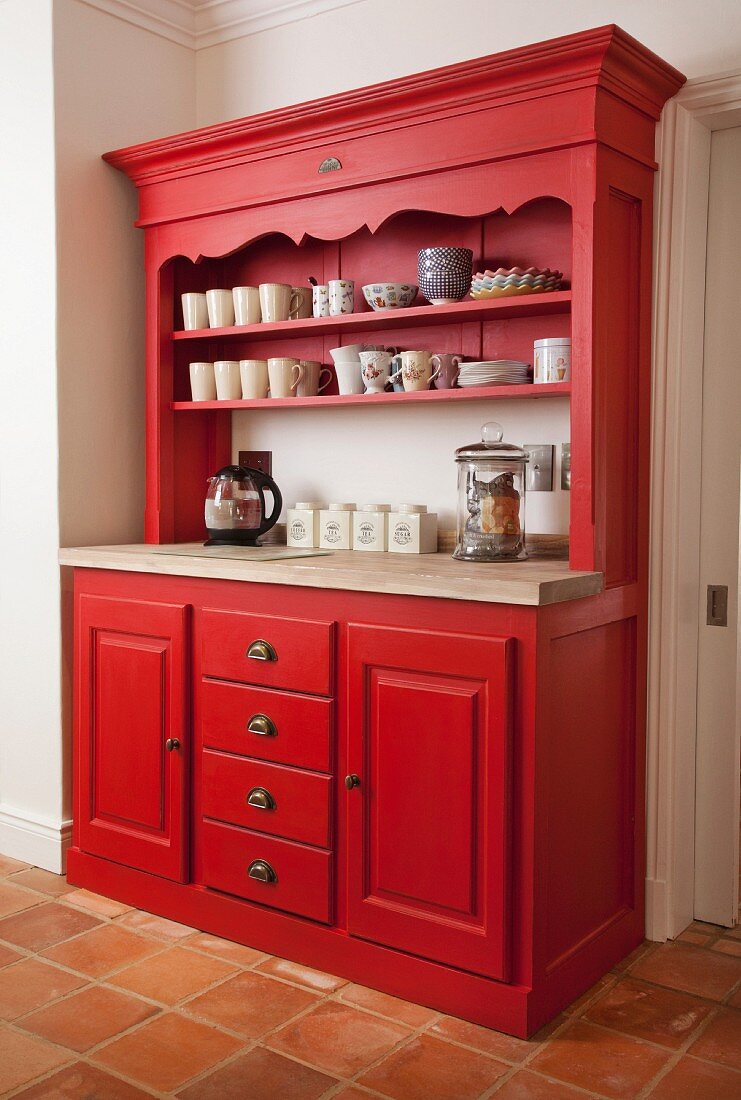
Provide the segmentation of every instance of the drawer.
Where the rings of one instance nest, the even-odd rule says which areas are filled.
[[[306,695],[294,694],[204,679],[200,685],[200,715],[202,742],[205,747],[315,771],[330,772],[331,703],[327,700]]]
[[[217,752],[205,751],[202,756],[202,812],[207,817],[320,847],[329,847],[330,795],[332,779],[327,776]]]
[[[204,610],[201,617],[202,629],[202,673],[207,676],[320,695],[331,695],[333,623],[217,610]]]
[[[204,819],[201,825],[203,881],[206,886],[325,923],[330,923],[331,854],[289,841]],[[269,882],[249,875],[260,873],[262,864]]]

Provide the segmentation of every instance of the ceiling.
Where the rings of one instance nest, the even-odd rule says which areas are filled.
[[[190,48],[201,49],[232,39],[258,33],[273,27],[309,18],[327,11],[358,3],[365,0],[81,0],[86,4]]]

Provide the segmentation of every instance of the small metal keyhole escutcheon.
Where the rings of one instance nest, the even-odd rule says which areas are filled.
[[[352,790],[354,788],[359,787],[361,782],[359,776],[355,773],[345,776],[345,785],[348,790]]]
[[[180,741],[176,738],[168,738],[165,743],[165,747],[168,752],[179,749],[180,747]]]

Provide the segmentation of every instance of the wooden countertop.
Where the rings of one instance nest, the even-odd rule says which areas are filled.
[[[237,551],[238,557],[214,557],[215,550],[198,554],[199,544],[192,543],[172,546],[130,545],[85,547],[61,549],[59,559],[61,564],[78,568],[92,568],[322,588],[410,595],[482,602],[537,606],[572,600],[601,592],[603,587],[602,573],[569,571],[568,562],[531,559],[525,562],[481,564],[459,562],[442,553],[423,555],[381,554],[344,551],[323,552],[323,556],[307,556],[282,560],[255,560],[247,548]],[[267,546],[265,551],[281,549]]]

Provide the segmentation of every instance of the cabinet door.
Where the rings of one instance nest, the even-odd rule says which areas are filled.
[[[485,975],[506,980],[508,965],[508,861],[510,684],[514,640],[353,625],[349,625],[350,696],[348,762],[361,783],[347,792],[348,826],[348,928],[352,934]]]
[[[76,697],[77,805],[79,845],[84,851],[176,881],[186,881],[187,863],[185,800],[187,763],[186,679],[188,610],[187,606],[84,595],[79,596],[76,628],[77,672]]]

